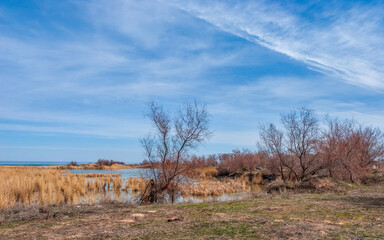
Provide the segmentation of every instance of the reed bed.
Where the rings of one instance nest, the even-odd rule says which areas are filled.
[[[182,195],[187,196],[219,196],[225,194],[240,192],[250,191],[250,187],[247,185],[247,181],[239,179],[228,179],[221,181],[205,180],[200,182],[194,183],[185,183],[180,186],[180,191]]]
[[[70,204],[91,203],[108,199],[112,199],[119,195],[120,191],[123,187],[123,181],[119,175],[98,175],[91,178],[85,175],[69,173],[64,171],[46,168],[26,167],[0,167],[0,209],[4,209],[19,205],[29,206],[34,205],[41,206],[57,204]]]
[[[10,208],[16,206],[41,206],[65,204],[70,204],[74,205],[86,203],[89,204],[111,200],[120,201],[135,200],[135,197],[144,193],[150,180],[144,178],[132,177],[124,179],[118,174],[100,174],[96,173],[84,174],[76,174],[63,170],[44,167],[20,167],[2,166],[0,169],[0,209]],[[199,181],[192,183],[185,182],[179,185],[179,189],[180,193],[185,196],[218,196],[238,192],[243,192],[251,190],[245,177],[234,179],[227,179],[219,181],[211,177],[215,174],[215,169],[203,169],[202,173],[206,177]]]

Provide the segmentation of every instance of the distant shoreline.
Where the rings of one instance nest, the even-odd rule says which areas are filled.
[[[11,161],[0,161],[0,166],[43,166],[60,165],[65,165],[68,163],[64,162],[37,162],[17,161],[13,162]]]
[[[0,166],[18,166],[23,167],[21,166],[29,167],[27,166],[34,167],[32,166],[39,167],[47,167],[63,169],[98,169],[95,165],[95,163],[79,163],[79,166],[76,167],[68,166],[68,162],[27,162],[22,161],[18,162],[4,161],[0,161]],[[117,168],[147,168],[147,166],[143,166],[139,164],[128,164],[124,165],[120,165],[118,166],[116,165],[111,168],[119,169]],[[104,166],[104,170],[105,168],[109,168],[111,167]]]

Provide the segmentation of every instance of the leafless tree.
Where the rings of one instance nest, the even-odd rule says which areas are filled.
[[[261,125],[260,130],[260,138],[261,142],[258,145],[269,161],[271,169],[279,174],[284,181],[289,180],[303,181],[310,176],[315,174],[326,167],[319,155],[319,151],[318,147],[319,141],[319,129],[318,122],[312,110],[305,107],[303,107],[281,116],[281,121],[284,129],[280,130],[273,124]]]
[[[286,137],[284,143],[294,159],[294,162],[298,163],[298,169],[295,174],[298,180],[303,180],[309,176],[315,174],[325,167],[325,165],[319,155],[318,143],[319,139],[319,130],[318,121],[311,109],[303,107],[282,116],[281,119],[285,129]]]
[[[346,119],[342,121],[336,118],[328,118],[327,121],[328,128],[324,131],[320,146],[323,157],[327,163],[327,169],[331,177],[347,180],[354,182],[363,178],[372,165],[383,160],[384,152],[384,138],[379,128],[363,127],[352,120]]]
[[[191,170],[191,165],[188,161],[188,154],[191,150],[195,150],[201,143],[209,138],[211,134],[208,128],[209,116],[205,105],[200,105],[195,102],[192,104],[188,103],[179,107],[177,114],[173,120],[168,113],[164,111],[163,107],[153,101],[148,104],[146,116],[152,123],[154,128],[154,133],[141,140],[145,152],[146,160],[151,166],[151,184],[147,187],[148,191],[143,192],[142,202],[148,202],[152,203],[157,201],[164,193],[169,193],[172,203],[177,192],[177,187],[187,171]]]
[[[362,138],[360,143],[361,145],[360,147],[361,151],[360,166],[364,168],[373,164],[384,160],[384,135],[379,128],[367,127],[363,128],[361,126],[358,131]]]
[[[284,181],[289,180],[303,181],[314,175],[327,175],[331,177],[350,181],[352,182],[363,179],[372,167],[378,165],[384,161],[384,135],[379,128],[367,127],[358,124],[356,121],[347,119],[343,120],[327,117],[326,120],[326,126],[321,132],[318,121],[311,109],[303,107],[281,117],[281,121],[283,125],[283,130],[277,129],[275,125],[271,124],[261,126],[260,131],[260,148],[268,160],[268,166],[270,171],[281,176]]]
[[[267,125],[260,125],[260,134],[261,142],[258,144],[260,149],[267,157],[269,161],[269,167],[274,174],[276,172],[281,175],[283,181],[286,180],[284,168],[288,168],[292,169],[291,172],[294,172],[293,167],[288,163],[286,150],[283,145],[283,139],[284,135],[282,131],[278,130],[275,125],[271,123]]]

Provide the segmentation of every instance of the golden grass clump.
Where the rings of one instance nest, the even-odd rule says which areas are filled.
[[[199,168],[195,168],[189,171],[187,174],[188,177],[196,179],[211,179],[217,176],[218,176],[218,170],[214,167],[201,167]]]
[[[124,188],[127,192],[130,188],[133,192],[144,192],[145,188],[148,183],[148,180],[144,179],[145,178],[129,177],[131,178],[127,178],[125,184],[125,188]]]
[[[202,168],[202,170],[201,177],[204,178],[212,178],[218,176],[218,170],[214,167],[206,167]]]
[[[25,205],[23,206],[36,205],[69,204],[77,204],[87,202],[94,202],[98,195],[102,193],[108,197],[113,194],[108,190],[119,192],[123,186],[123,182],[119,174],[112,176],[106,174],[102,176],[98,176],[91,178],[85,175],[69,173],[65,171],[42,167],[14,167],[2,166],[0,169],[0,209],[4,209],[18,205]]]
[[[251,189],[247,185],[246,181],[239,179],[225,179],[227,180],[220,181],[206,180],[192,184],[186,183],[180,185],[180,190],[182,195],[186,196],[190,195],[195,196],[218,196],[231,193],[248,191]]]
[[[252,173],[246,172],[248,173],[243,173],[240,177],[241,180],[246,181],[251,184],[261,184],[263,180],[262,176],[262,172],[260,171],[259,171],[255,173],[254,172]]]

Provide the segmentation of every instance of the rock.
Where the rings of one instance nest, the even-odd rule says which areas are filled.
[[[43,207],[39,208],[39,213],[48,213],[48,209],[46,207]]]
[[[176,217],[172,217],[168,219],[168,223],[169,222],[179,221],[183,219],[182,218]]]
[[[132,219],[122,219],[124,220],[120,220],[120,222],[127,223],[132,223],[136,222]]]

